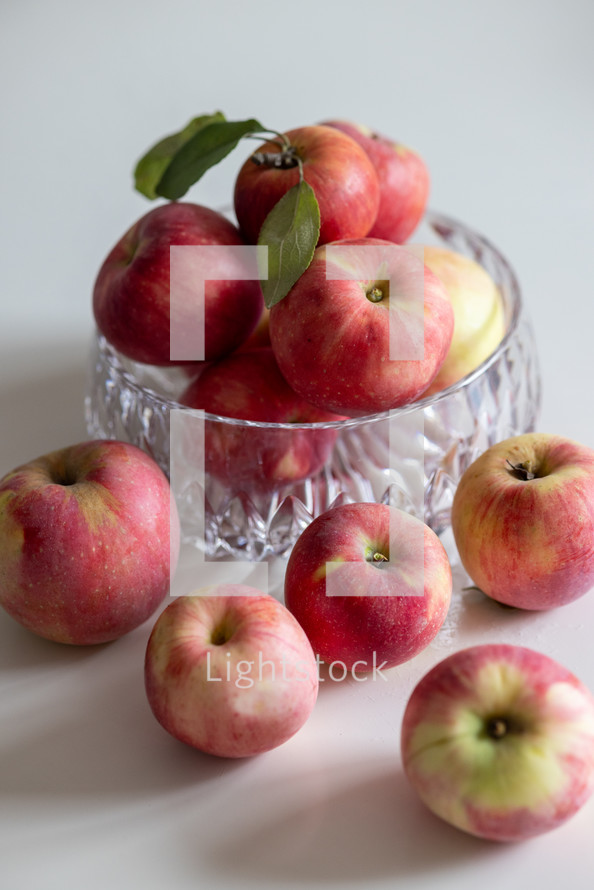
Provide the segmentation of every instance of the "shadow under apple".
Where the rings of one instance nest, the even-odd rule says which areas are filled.
[[[152,714],[145,694],[143,668],[145,648],[155,616],[139,628],[116,641],[93,647],[71,647],[42,640],[18,627],[14,637],[30,647],[30,655],[23,660],[14,678],[5,671],[4,687],[11,699],[5,709],[5,725],[0,744],[0,797],[17,796],[21,799],[106,797],[128,799],[132,796],[173,792],[215,780],[225,773],[241,768],[241,762],[211,757],[172,738],[157,722]]]
[[[245,875],[262,883],[280,885],[294,882],[316,885],[321,881],[337,882],[342,885],[391,877],[396,879],[419,874],[441,873],[450,866],[454,869],[463,859],[469,863],[495,855],[501,847],[464,834],[441,821],[426,809],[409,786],[395,758],[375,759],[372,771],[369,762],[342,764],[315,776],[293,776],[276,789],[276,806],[266,808],[266,819],[251,815],[240,801],[215,836],[220,840],[209,847],[208,856],[212,867],[234,881]],[[263,793],[265,800],[270,791],[264,787]]]

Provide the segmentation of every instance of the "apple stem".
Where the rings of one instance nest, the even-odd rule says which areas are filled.
[[[496,717],[490,719],[487,724],[487,732],[490,737],[496,740],[503,738],[508,733],[508,723],[504,718]]]
[[[536,473],[529,469],[529,467],[522,463],[513,464],[508,460],[506,460],[512,474],[518,479],[522,481],[529,481],[536,478]]]
[[[378,551],[374,551],[370,557],[369,561],[377,564],[378,563],[389,562],[389,558],[382,553]]]
[[[297,151],[296,147],[292,145],[288,145],[279,152],[273,152],[257,151],[251,157],[251,161],[259,166],[264,166],[269,168],[284,169],[289,169],[299,165],[300,161],[297,155]]]
[[[381,287],[374,285],[366,294],[367,298],[373,303],[377,303],[383,300],[384,296],[384,293]]]

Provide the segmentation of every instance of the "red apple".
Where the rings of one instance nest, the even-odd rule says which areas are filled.
[[[594,450],[560,436],[540,433],[526,433],[495,444],[475,460],[462,476],[454,496],[451,515],[452,527],[461,562],[475,585],[490,597],[504,604],[530,610],[550,609],[573,601],[594,587]]]
[[[373,670],[376,666],[389,668],[413,658],[433,640],[444,622],[450,603],[452,588],[451,570],[445,550],[436,534],[420,520],[393,507],[376,503],[353,503],[332,508],[317,517],[302,533],[293,547],[286,569],[284,590],[285,602],[306,632],[317,655],[327,663],[341,662],[347,669]]]
[[[523,647],[498,644],[485,644],[458,651],[436,665],[417,684],[404,711],[401,738],[402,761],[407,777],[429,809],[449,823],[470,834],[496,841],[518,841],[555,829],[578,811],[594,790],[594,699],[591,693],[570,671],[544,654]]]
[[[348,135],[364,149],[374,166],[380,184],[380,201],[376,220],[369,232],[369,236],[400,243],[404,243],[417,227],[425,211],[429,194],[430,182],[429,171],[423,159],[413,150],[378,133],[363,125],[340,120],[322,122]]]
[[[266,306],[255,329],[245,342],[237,349],[240,351],[246,351],[254,348],[267,347],[271,346],[269,330],[269,310]]]
[[[332,128],[309,125],[286,132],[293,151],[302,161],[304,179],[314,190],[320,209],[321,224],[319,243],[340,239],[365,236],[375,221],[379,204],[380,192],[376,173],[367,155],[354,140]],[[299,170],[294,160],[294,155],[282,154],[282,146],[279,140],[267,142],[257,151],[256,156],[271,156],[268,163],[255,163],[252,155],[245,161],[236,178],[234,193],[234,208],[239,225],[248,242],[256,244],[262,224],[268,214],[286,192],[299,182]],[[283,165],[279,159],[280,154],[289,166]]]
[[[305,633],[287,609],[275,598],[243,585],[220,585],[201,595],[183,596],[173,601],[160,615],[149,638],[145,660],[145,686],[151,708],[157,720],[174,737],[209,754],[232,758],[247,757],[267,751],[285,742],[301,728],[311,714],[318,692],[317,664]]]
[[[444,286],[409,249],[379,239],[363,238],[317,247],[310,265],[285,297],[270,309],[270,339],[281,371],[293,389],[310,402],[324,409],[351,416],[371,414],[403,406],[417,399],[431,383],[445,358],[452,339],[454,321],[453,310]],[[410,351],[398,349],[392,361],[394,336]]]
[[[445,286],[452,304],[454,315],[454,332],[448,353],[435,378],[423,395],[425,397],[441,391],[457,382],[477,368],[491,355],[504,337],[506,326],[503,299],[499,288],[489,273],[471,258],[446,248],[429,245],[424,247],[424,262]]]
[[[134,445],[116,441],[95,440],[64,448],[24,464],[0,479],[0,603],[11,616],[34,633],[58,642],[85,645],[111,641],[134,629],[151,616],[167,594],[179,547],[179,526],[167,479],[154,460]]]
[[[316,475],[328,458],[338,433],[337,428],[304,430],[299,425],[339,421],[342,417],[313,407],[295,393],[282,376],[270,346],[235,353],[206,368],[181,396],[180,401],[183,405],[215,415],[270,424],[285,424],[278,428],[258,428],[205,419],[205,470],[228,487],[249,490],[272,489]]]
[[[117,350],[136,361],[156,365],[177,364],[195,356],[175,356],[171,361],[171,331],[170,250],[172,246],[243,247],[245,243],[236,227],[221,214],[200,205],[180,202],[160,205],[138,220],[125,234],[107,256],[100,269],[94,286],[93,307],[96,322],[100,331]],[[174,318],[182,330],[202,323],[204,327],[204,359],[210,361],[230,352],[241,344],[254,330],[263,311],[263,300],[259,281],[233,279],[242,273],[236,254],[231,251],[222,264],[230,279],[207,280],[205,285],[193,279],[180,281],[179,301]]]

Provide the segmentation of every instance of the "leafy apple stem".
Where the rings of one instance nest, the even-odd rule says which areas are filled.
[[[257,151],[251,157],[251,161],[260,166],[265,166],[269,168],[284,169],[289,169],[298,166],[302,169],[302,163],[297,154],[295,146],[290,145],[279,152],[271,152]]]
[[[254,163],[278,169],[299,168],[299,181],[282,196],[269,213],[261,229],[257,244],[267,247],[267,276],[262,274],[262,288],[266,305],[269,309],[282,299],[310,264],[319,238],[320,226],[320,209],[314,192],[305,179],[302,159],[287,135],[266,127],[254,118],[229,122],[221,111],[195,118],[180,131],[161,140],[140,159],[135,170],[135,187],[150,199],[161,197],[177,202],[212,167],[221,161],[245,138],[275,143],[280,151],[257,151],[250,157]]]

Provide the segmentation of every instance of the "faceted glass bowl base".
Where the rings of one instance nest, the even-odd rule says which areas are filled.
[[[329,424],[263,424],[216,417],[185,409],[176,400],[189,381],[181,368],[160,368],[138,364],[119,354],[99,335],[92,346],[85,411],[89,437],[120,439],[134,443],[152,455],[172,481],[172,488],[180,514],[183,540],[201,549],[208,556],[254,561],[287,554],[302,530],[318,515],[334,504],[352,501],[388,502],[420,517],[440,535],[449,527],[452,500],[459,478],[472,461],[489,446],[509,436],[535,430],[540,407],[540,378],[534,339],[514,271],[502,255],[488,240],[463,224],[440,214],[429,212],[415,235],[415,243],[442,245],[472,258],[486,269],[502,291],[506,317],[506,335],[495,352],[479,368],[449,388],[405,408],[386,413]],[[172,411],[178,433],[173,436]],[[190,419],[199,417],[198,427]]]

